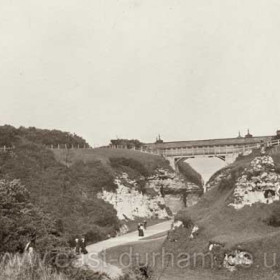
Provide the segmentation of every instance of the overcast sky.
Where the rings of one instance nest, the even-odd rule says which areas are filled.
[[[0,124],[10,124],[16,126],[33,126],[74,132],[84,137],[93,145],[107,144],[111,138],[134,138],[151,143],[160,132],[164,141],[228,137],[235,137],[240,129],[243,136],[249,127],[253,135],[272,135],[280,125],[280,0],[43,0],[0,0]]]

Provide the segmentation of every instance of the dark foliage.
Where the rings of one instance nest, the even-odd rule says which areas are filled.
[[[193,227],[194,224],[192,220],[187,214],[185,211],[179,211],[175,217],[175,221],[182,221],[183,224],[185,228],[189,228]]]
[[[119,280],[142,280],[155,279],[154,271],[153,270],[151,266],[146,263],[140,263],[136,262],[132,264],[132,265],[125,275]]]
[[[134,148],[138,149],[139,148],[144,145],[143,144],[143,142],[142,144],[139,140],[135,139],[130,139],[132,140],[126,139],[112,139],[110,145],[114,146],[118,146],[125,147],[129,149]]]
[[[136,171],[141,175],[147,177],[149,174],[149,172],[142,163],[134,159],[125,158],[121,157],[122,158],[110,158],[110,162],[112,167],[115,168],[128,167],[135,171]]]
[[[201,175],[197,172],[187,163],[183,161],[179,161],[178,163],[178,167],[179,171],[186,179],[186,180],[195,184],[198,186],[202,187],[203,185],[203,181]]]
[[[218,186],[219,190],[223,191],[224,190],[233,189],[235,186],[236,181],[238,177],[240,177],[241,174],[244,170],[245,169],[241,166],[237,165],[237,166],[232,168],[229,172],[229,173],[226,177],[221,180]]]
[[[277,204],[275,204],[271,214],[269,216],[265,221],[268,225],[275,227],[280,227],[280,205],[277,201]]]
[[[274,161],[275,165],[275,173],[276,171],[279,175],[280,173],[280,153],[272,153],[271,155]]]
[[[25,246],[32,238],[36,237],[36,247],[39,252],[44,251],[53,246],[62,246],[66,244],[61,237],[61,232],[58,231],[56,227],[55,222],[51,217],[33,204],[31,203],[29,194],[26,188],[21,184],[19,180],[10,181],[2,180],[0,182],[0,252],[14,252],[23,251]]]
[[[115,189],[113,177],[105,167],[99,162],[92,162],[86,164],[79,162],[68,168],[56,161],[52,152],[42,146],[29,143],[25,144],[18,144],[16,148],[12,152],[0,154],[0,178],[11,180],[15,178],[19,178],[29,191],[31,200],[35,205],[39,205],[42,209],[51,213],[60,222],[55,226],[63,229],[65,235],[85,234],[91,227],[96,225],[111,232],[112,228],[117,229],[119,223],[113,206],[97,198],[96,194],[104,188],[111,190]]]
[[[0,126],[0,146],[4,146],[10,147],[17,144],[23,138],[34,143],[51,146],[50,145],[58,146],[56,145],[65,145],[69,148],[73,146],[77,147],[78,145],[81,147],[87,147],[89,146],[85,140],[76,134],[72,134],[68,132],[64,132],[57,130],[38,129],[34,127],[24,128],[26,127],[21,127],[17,129],[12,126],[6,125],[4,126]]]

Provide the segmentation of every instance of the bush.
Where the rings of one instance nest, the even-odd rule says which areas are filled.
[[[126,139],[117,139],[113,140],[113,139],[109,142],[111,142],[111,145],[116,146],[121,146],[125,147],[129,149],[133,148],[137,148],[137,149],[141,147],[142,145],[143,147],[143,142],[142,144],[139,140],[133,139],[132,140]]]
[[[149,172],[148,171],[143,164],[138,161],[134,159],[126,158],[122,158],[124,157],[119,158],[115,157],[117,158],[111,158],[109,159],[112,167],[115,168],[128,167],[137,172],[141,175],[145,177],[149,176]]]
[[[185,211],[179,211],[175,217],[175,221],[182,221],[183,224],[185,228],[190,228],[194,226],[194,224],[192,220],[187,214]]]
[[[222,191],[225,190],[233,189],[235,186],[236,180],[240,177],[242,172],[243,172],[244,168],[240,166],[236,166],[238,167],[233,167],[230,171],[227,177],[221,179],[221,180],[218,186],[218,189]]]
[[[85,237],[87,241],[91,243],[95,243],[104,239],[104,236],[101,235],[100,230],[94,230],[92,229],[87,232],[86,231]]]
[[[152,269],[149,265],[140,263],[138,264],[133,264],[132,266],[126,274],[126,275],[120,278],[120,280],[143,280],[154,279],[154,273]]]
[[[26,127],[21,127],[18,129],[12,126],[6,125],[4,126],[0,126],[0,146],[12,146],[17,143],[23,138],[27,140],[38,144],[49,145],[53,145],[55,146],[63,144],[67,145],[68,148],[72,147],[72,145],[76,147],[79,145],[81,147],[85,146],[89,147],[88,143],[84,139],[80,137],[75,134],[72,134],[68,132],[64,132],[57,130],[38,129],[34,127],[24,128]]]
[[[280,225],[280,220],[279,213],[274,213],[266,220],[268,221],[266,221],[268,225],[275,227],[279,227]]]
[[[278,203],[276,204],[275,204],[271,214],[270,215],[265,221],[269,226],[278,227],[280,227],[280,204]]]
[[[57,220],[52,230],[66,235],[85,234],[93,225],[97,225],[101,228],[114,228],[118,229],[119,223],[116,212],[112,205],[103,201],[96,196],[103,188],[109,191],[115,190],[114,177],[107,168],[103,166],[101,162],[88,162],[90,163],[77,162],[69,168],[57,162],[52,152],[42,146],[30,143],[18,145],[14,151],[14,155],[8,153],[0,154],[0,179],[13,180],[13,178],[19,178],[26,187],[30,201],[35,205],[39,205],[45,211],[51,211],[52,216]]]
[[[49,246],[60,244],[63,245],[63,240],[59,237],[60,233],[56,231],[55,220],[45,213],[39,208],[33,205],[30,200],[28,190],[21,184],[19,180],[8,181],[4,180],[0,180],[0,252],[12,252],[23,251],[25,245],[29,242],[32,237],[37,237],[36,246],[40,252],[46,250],[45,243]],[[48,239],[48,241],[44,243],[44,239]]]

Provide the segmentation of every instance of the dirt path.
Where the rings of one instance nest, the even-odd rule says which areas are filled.
[[[117,279],[124,274],[123,273],[122,270],[118,267],[105,262],[98,256],[103,251],[116,246],[124,245],[131,242],[137,242],[137,241],[141,242],[141,239],[153,236],[158,234],[169,230],[171,226],[172,220],[168,220],[170,221],[163,222],[152,226],[148,226],[145,232],[145,236],[140,238],[138,235],[138,231],[136,231],[117,237],[106,240],[87,246],[88,254],[81,257],[77,265],[86,267],[91,269],[97,272],[105,273],[112,279]]]

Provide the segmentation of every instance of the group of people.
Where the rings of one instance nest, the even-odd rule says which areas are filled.
[[[86,249],[86,242],[84,237],[80,238],[76,238],[75,241],[75,250],[76,254],[86,254],[89,252]]]
[[[138,236],[143,237],[144,235],[144,230],[146,230],[147,226],[147,222],[146,220],[142,223],[138,223]]]

